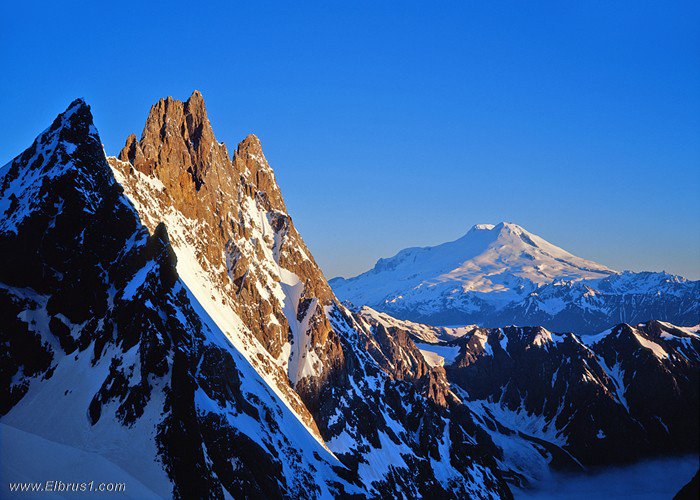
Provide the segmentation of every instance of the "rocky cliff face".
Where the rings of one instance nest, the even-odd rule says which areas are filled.
[[[3,327],[2,428],[16,429],[105,457],[155,495],[184,497],[261,496],[270,497],[387,496],[507,497],[511,494],[496,466],[492,441],[444,385],[444,374],[425,366],[410,339],[376,330],[338,304],[292,223],[257,139],[248,137],[231,158],[213,136],[199,93],[185,103],[163,99],[152,109],[141,141],[130,138],[120,158],[105,158],[87,106],[77,101],[30,149],[2,170],[1,206],[4,213],[0,255],[13,265],[2,269],[0,303]]]
[[[119,471],[118,480],[125,480],[131,494],[164,497],[222,497],[225,491],[234,496],[308,496],[337,495],[358,490],[339,476],[342,465],[305,427],[231,345],[180,280],[166,228],[159,224],[149,234],[107,164],[88,106],[77,100],[23,153],[0,171],[0,256],[5,264],[0,271],[0,422],[4,428],[20,430],[44,443],[34,462],[53,456],[49,450],[60,449],[50,463],[56,468],[69,456],[99,456]],[[78,470],[65,470],[61,480],[85,481]],[[27,443],[13,441],[16,451]]]
[[[295,391],[291,390],[288,380],[310,364],[303,349],[310,347],[300,338],[290,367],[289,352],[282,353],[283,346],[289,346],[291,328],[288,313],[295,331],[308,324],[312,327],[299,335],[324,338],[329,328],[322,313],[323,305],[330,303],[332,295],[288,215],[272,172],[265,159],[258,139],[252,135],[242,141],[231,160],[225,146],[217,142],[212,131],[201,94],[195,92],[186,103],[164,98],[151,108],[140,142],[130,135],[118,159],[109,159],[115,175],[136,207],[144,223],[152,229],[162,220],[170,230],[173,246],[181,261],[179,270],[191,291],[253,365],[264,374],[308,425],[314,427],[314,421]],[[303,311],[299,309],[302,287],[306,292]],[[298,276],[313,284],[306,289]],[[287,290],[291,298],[285,302]]]

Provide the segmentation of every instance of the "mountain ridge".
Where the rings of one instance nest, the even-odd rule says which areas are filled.
[[[307,432],[269,387],[205,315],[178,275],[176,262],[164,224],[158,224],[151,233],[142,224],[107,163],[88,105],[76,100],[31,147],[3,169],[0,200],[23,194],[29,199],[7,204],[6,217],[13,225],[0,228],[0,255],[7,264],[0,271],[0,317],[2,401],[0,415],[2,424],[85,453],[102,455],[159,496],[195,497],[233,495],[267,495],[278,497],[291,492],[330,495],[353,487],[337,474],[338,460]],[[72,480],[85,481],[73,471],[68,471]],[[12,457],[12,450],[3,447],[3,457]],[[23,201],[32,202],[31,210],[24,210]]]
[[[145,224],[152,229],[162,219],[167,226],[179,261],[179,274],[209,315],[223,326],[229,339],[331,451],[367,485],[368,491],[418,491],[446,489],[449,482],[452,492],[506,491],[492,461],[471,458],[477,452],[464,448],[461,441],[475,439],[466,434],[484,434],[450,394],[439,372],[428,368],[418,359],[411,369],[399,369],[392,359],[399,353],[417,352],[416,348],[372,330],[340,306],[286,210],[279,186],[255,136],[249,135],[237,148],[230,160],[224,153],[226,147],[207,132],[197,144],[200,151],[218,151],[208,156],[200,154],[189,141],[192,126],[208,130],[206,113],[197,115],[197,120],[188,121],[188,102],[161,100],[151,109],[138,144],[131,135],[119,158],[107,158],[114,174],[135,205]],[[443,426],[455,439],[445,456],[435,456],[439,437],[428,433]],[[424,408],[419,415],[406,415],[402,401],[414,401],[410,405]],[[375,471],[370,464],[375,460],[394,465]],[[481,484],[474,481],[474,466],[487,479]],[[485,436],[478,448],[492,446]],[[417,470],[423,481],[419,484],[412,478]],[[190,174],[195,171],[202,173],[195,180]],[[203,158],[206,164],[190,167]]]
[[[550,466],[573,470],[592,465],[631,461],[660,449],[669,454],[695,451],[700,439],[695,423],[700,409],[696,387],[699,382],[697,366],[700,361],[700,325],[686,329],[660,321],[650,321],[636,325],[619,324],[595,336],[582,338],[572,333],[557,334],[540,327],[520,327],[448,329],[396,320],[365,307],[359,313],[370,322],[403,331],[415,341],[428,363],[443,367],[453,390],[479,417],[505,455],[500,459],[517,478],[539,477]],[[553,459],[548,466],[537,450],[544,445]]]

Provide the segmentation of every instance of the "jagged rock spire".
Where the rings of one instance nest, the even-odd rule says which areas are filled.
[[[208,118],[203,98],[199,91],[194,91],[187,101],[183,102],[169,97],[161,99],[151,108],[143,130],[141,140],[137,141],[133,134],[128,137],[125,146],[119,154],[120,160],[129,162],[140,171],[147,174],[153,174],[155,169],[161,170],[160,175],[180,178],[183,168],[193,183],[195,189],[199,190],[204,183],[209,170],[218,166],[225,167],[229,162],[228,153],[224,145],[217,142]]]
[[[267,289],[279,287],[279,266],[297,275],[304,286],[306,300],[319,299],[321,304],[328,305],[334,301],[331,290],[289,217],[272,169],[267,162],[259,139],[251,133],[238,146],[231,159],[224,145],[216,141],[201,93],[195,91],[187,101],[183,102],[168,98],[159,100],[151,109],[140,141],[130,135],[119,157],[122,162],[113,166],[125,176],[121,181],[138,206],[142,203],[149,208],[141,211],[146,224],[153,230],[165,213],[181,213],[189,224],[197,224],[196,235],[190,227],[175,242],[175,247],[195,246],[197,258],[203,268],[211,273],[210,279],[224,290],[233,310],[252,330],[273,356],[278,357],[288,336],[289,325],[282,308],[275,297],[281,294],[280,289],[269,297]],[[146,174],[164,185],[163,191],[144,190],[143,200],[139,198],[139,183],[144,179],[132,170]],[[325,323],[318,326],[320,340],[328,328]],[[170,231],[175,221],[167,222]]]
[[[344,497],[342,479],[334,469],[337,460],[316,441],[234,347],[224,341],[218,327],[203,314],[178,277],[174,252],[164,223],[152,224],[150,236],[108,165],[87,105],[77,100],[23,153],[0,171],[0,381],[0,417],[3,428],[11,428],[35,440],[59,437],[47,447],[58,447],[82,465],[96,461],[95,471],[107,464],[122,469],[135,497],[222,498],[227,494],[233,497]],[[196,100],[185,117],[201,124],[203,107]],[[195,141],[206,136],[195,125],[186,133]],[[22,449],[27,438],[14,434],[13,449]],[[133,178],[147,178],[128,164],[123,164]],[[57,465],[37,458],[40,469]],[[109,452],[123,448],[129,442],[129,454]],[[195,154],[202,150],[200,145],[191,145]]]

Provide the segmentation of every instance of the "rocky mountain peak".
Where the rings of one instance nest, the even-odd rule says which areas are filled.
[[[290,391],[286,376],[306,363],[303,351],[295,355],[292,363],[286,357],[280,366],[258,355],[261,349],[274,359],[289,355],[284,346],[289,342],[290,329],[309,335],[310,345],[323,344],[329,328],[323,307],[333,303],[333,294],[288,214],[273,172],[266,160],[259,139],[251,134],[239,144],[232,159],[228,157],[225,146],[215,141],[200,92],[196,92],[185,102],[163,98],[151,108],[140,142],[132,134],[118,159],[110,159],[115,174],[136,207],[144,223],[153,231],[161,220],[166,222],[173,246],[181,262],[178,267],[184,280],[213,316],[224,315],[231,324],[240,322],[242,328],[250,328],[253,338],[241,337],[238,326],[229,332],[245,344],[244,349],[256,368],[276,379],[283,391]],[[299,410],[309,425],[314,425],[297,400],[298,396],[291,394],[291,405]]]
[[[132,134],[127,138],[125,146],[117,157],[122,161],[127,161],[140,171],[148,175],[153,175],[156,169],[163,171],[162,175],[174,178],[184,187],[184,181],[189,177],[195,190],[199,192],[211,168],[225,168],[229,162],[228,153],[224,145],[217,141],[208,118],[203,98],[200,92],[196,91],[184,102],[169,97],[160,99],[156,104],[152,106],[145,124],[140,141]],[[183,170],[187,175],[183,177]]]
[[[287,213],[287,210],[281,192],[278,186],[272,169],[269,165],[263,151],[261,141],[253,134],[249,134],[244,140],[240,142],[233,156],[233,161],[234,169],[238,172],[259,191],[264,193],[264,201],[268,209]]]
[[[188,108],[192,114],[199,114],[203,115],[204,119],[208,119],[206,116],[206,109],[203,96],[199,90],[194,90],[188,99],[185,103]]]
[[[98,136],[93,124],[93,119],[90,108],[82,98],[78,98],[71,103],[64,112],[57,116],[50,127],[37,137],[32,146],[32,152],[39,152],[34,158],[35,162],[30,162],[29,167],[36,167],[42,160],[46,161],[51,154],[61,153],[65,156],[72,155],[78,146],[101,147]]]
[[[88,105],[81,99],[77,99],[53,121],[52,125],[38,136],[29,148],[0,170],[0,215],[0,232],[12,232],[16,234],[21,225],[35,216],[38,208],[46,201],[47,197],[60,198],[63,192],[56,186],[49,190],[48,181],[62,179],[61,185],[80,184],[79,196],[82,200],[75,199],[70,201],[94,207],[97,202],[95,193],[108,187],[112,184],[110,171],[105,161],[101,142],[93,123],[93,118]]]
[[[249,158],[262,163],[267,163],[262,149],[262,145],[258,137],[253,134],[249,134],[244,140],[239,143],[235,155],[244,158]]]

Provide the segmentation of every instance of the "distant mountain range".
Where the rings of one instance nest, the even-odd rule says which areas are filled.
[[[335,278],[329,281],[338,298],[358,306],[366,305],[395,317],[433,325],[451,325],[474,324],[487,327],[496,327],[505,325],[542,326],[555,331],[571,331],[581,334],[594,334],[621,322],[635,324],[652,318],[682,325],[700,324],[700,281],[692,281],[662,272],[618,272],[596,263],[575,256],[514,224],[501,223],[497,225],[484,224],[476,225],[465,235],[457,240],[432,247],[402,249],[395,257],[379,260],[374,268],[354,278]]]
[[[682,328],[664,322],[652,321],[633,326],[621,324],[597,335],[582,338],[574,334],[555,334],[542,327],[468,328],[437,328],[394,319],[364,306],[358,313],[377,329],[405,333],[415,342],[429,364],[443,368],[453,390],[477,416],[503,454],[499,459],[504,469],[513,474],[512,481],[526,481],[545,476],[550,465],[574,470],[586,464],[602,464],[626,462],[652,452],[672,453],[679,449],[696,450],[699,445],[697,419],[700,409],[698,396],[700,353],[700,327]]]
[[[700,340],[697,330],[656,321],[617,326],[592,338],[552,333],[543,327],[445,328],[398,319],[369,308],[347,308],[338,300],[295,227],[259,140],[251,134],[231,153],[215,138],[201,94],[195,91],[186,102],[162,98],[150,110],[140,139],[131,134],[117,157],[106,157],[88,104],[77,99],[23,152],[0,170],[0,479],[1,483],[24,481],[118,481],[126,484],[126,496],[139,498],[512,498],[514,487],[531,487],[553,470],[581,471],[585,468],[698,451]],[[622,274],[574,257],[513,225],[479,226],[459,242],[438,251],[412,249],[377,265],[389,276],[403,276],[417,296],[439,289],[446,293],[459,279],[494,310],[503,311],[512,300],[556,288],[564,276],[573,295],[582,284],[594,283],[603,291],[658,289],[660,281]],[[698,286],[685,281],[668,279],[669,290]],[[420,284],[433,275],[437,288]]]

